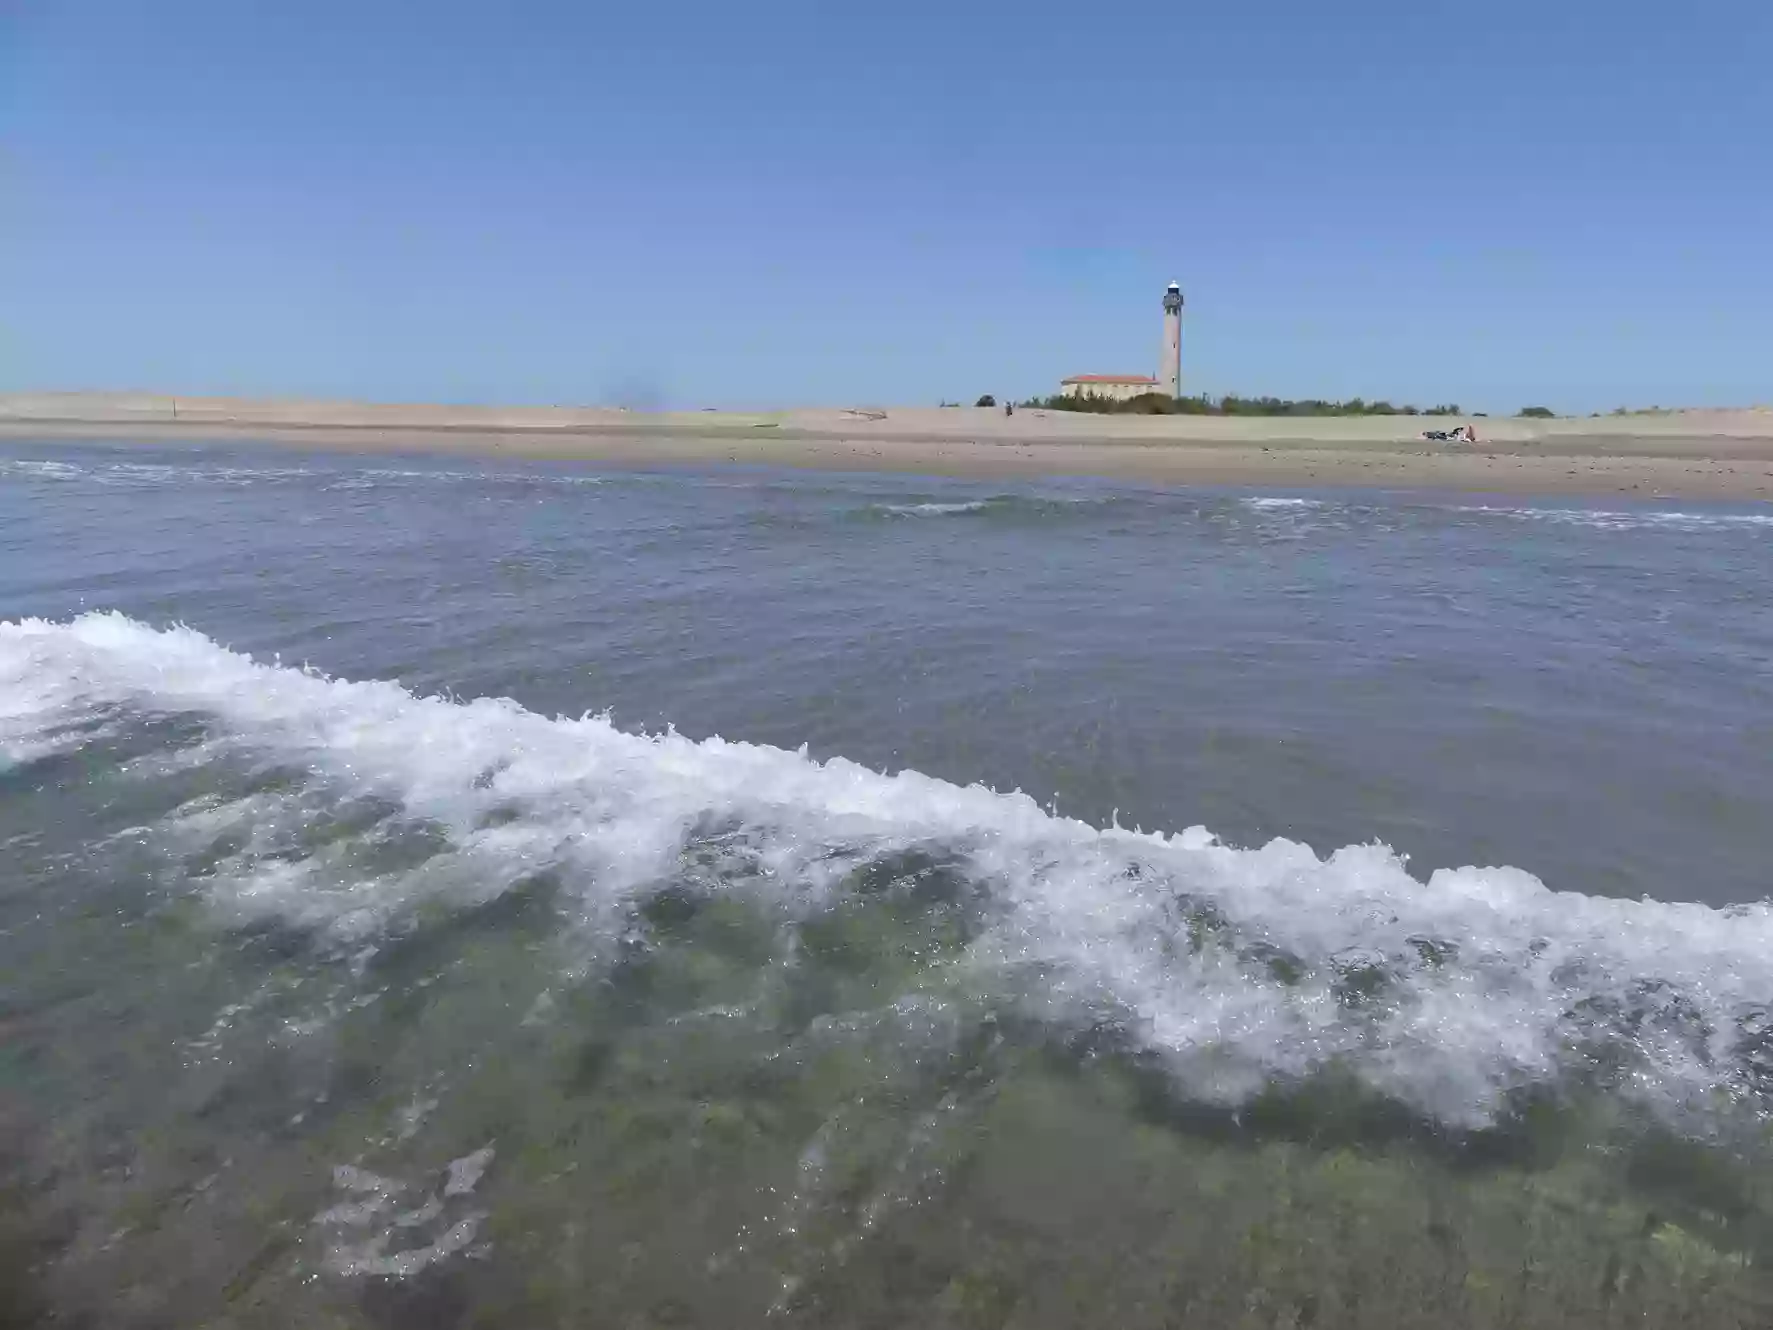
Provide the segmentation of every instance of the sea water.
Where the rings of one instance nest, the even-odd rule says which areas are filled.
[[[1500,502],[1415,494],[1180,491],[1075,482],[1017,485],[728,469],[694,472],[217,448],[10,446],[0,458],[0,1299],[32,1319],[137,1326],[1764,1324],[1773,1313],[1773,1166],[1765,1134],[1773,1096],[1773,516],[1749,507]]]

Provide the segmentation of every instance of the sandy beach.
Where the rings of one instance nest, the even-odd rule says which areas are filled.
[[[1481,440],[1475,445],[1424,443],[1421,429],[1454,427],[1461,420],[1414,417],[1304,418],[1131,417],[972,408],[793,409],[776,412],[636,412],[607,408],[450,406],[81,393],[0,395],[0,438],[74,441],[200,439],[326,449],[592,460],[621,465],[743,463],[818,469],[1004,478],[1073,475],[1185,484],[1437,488],[1473,492],[1755,501],[1773,500],[1773,409],[1711,410],[1544,420],[1473,418]]]

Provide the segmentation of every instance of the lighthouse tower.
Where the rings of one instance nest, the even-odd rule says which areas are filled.
[[[1163,296],[1164,322],[1164,342],[1158,377],[1162,391],[1173,398],[1180,395],[1180,347],[1181,319],[1184,302],[1179,283],[1171,282]]]

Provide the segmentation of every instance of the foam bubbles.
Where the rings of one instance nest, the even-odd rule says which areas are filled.
[[[1138,502],[1124,495],[1108,494],[1006,493],[970,500],[921,500],[909,498],[895,502],[878,502],[867,505],[861,512],[872,516],[894,518],[927,518],[987,516],[1038,521],[1044,518],[1087,516],[1101,511]]]
[[[876,510],[889,516],[912,517],[936,517],[979,513],[985,511],[988,502],[982,500],[967,502],[925,502],[902,504],[880,504]]]
[[[1253,497],[1242,500],[1246,507],[1258,511],[1294,511],[1326,507],[1325,501],[1298,497]]]
[[[604,484],[603,476],[563,471],[507,471],[480,469],[361,467],[348,469],[262,464],[228,465],[208,461],[179,463],[93,460],[83,462],[0,458],[0,479],[87,484],[104,488],[157,489],[180,487],[243,487],[316,482],[323,491],[351,491],[420,484],[442,487],[472,485],[512,488],[577,488]]]
[[[1620,511],[1581,508],[1509,507],[1479,505],[1458,507],[1451,510],[1459,513],[1501,518],[1519,522],[1537,522],[1607,531],[1663,530],[1689,533],[1773,528],[1773,513],[1702,512],[1647,508]]]

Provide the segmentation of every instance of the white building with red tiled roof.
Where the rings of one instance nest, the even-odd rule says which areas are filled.
[[[1061,381],[1061,392],[1064,396],[1075,397],[1091,396],[1116,400],[1124,400],[1161,391],[1159,382],[1155,377],[1139,375],[1086,374],[1071,376]]]

